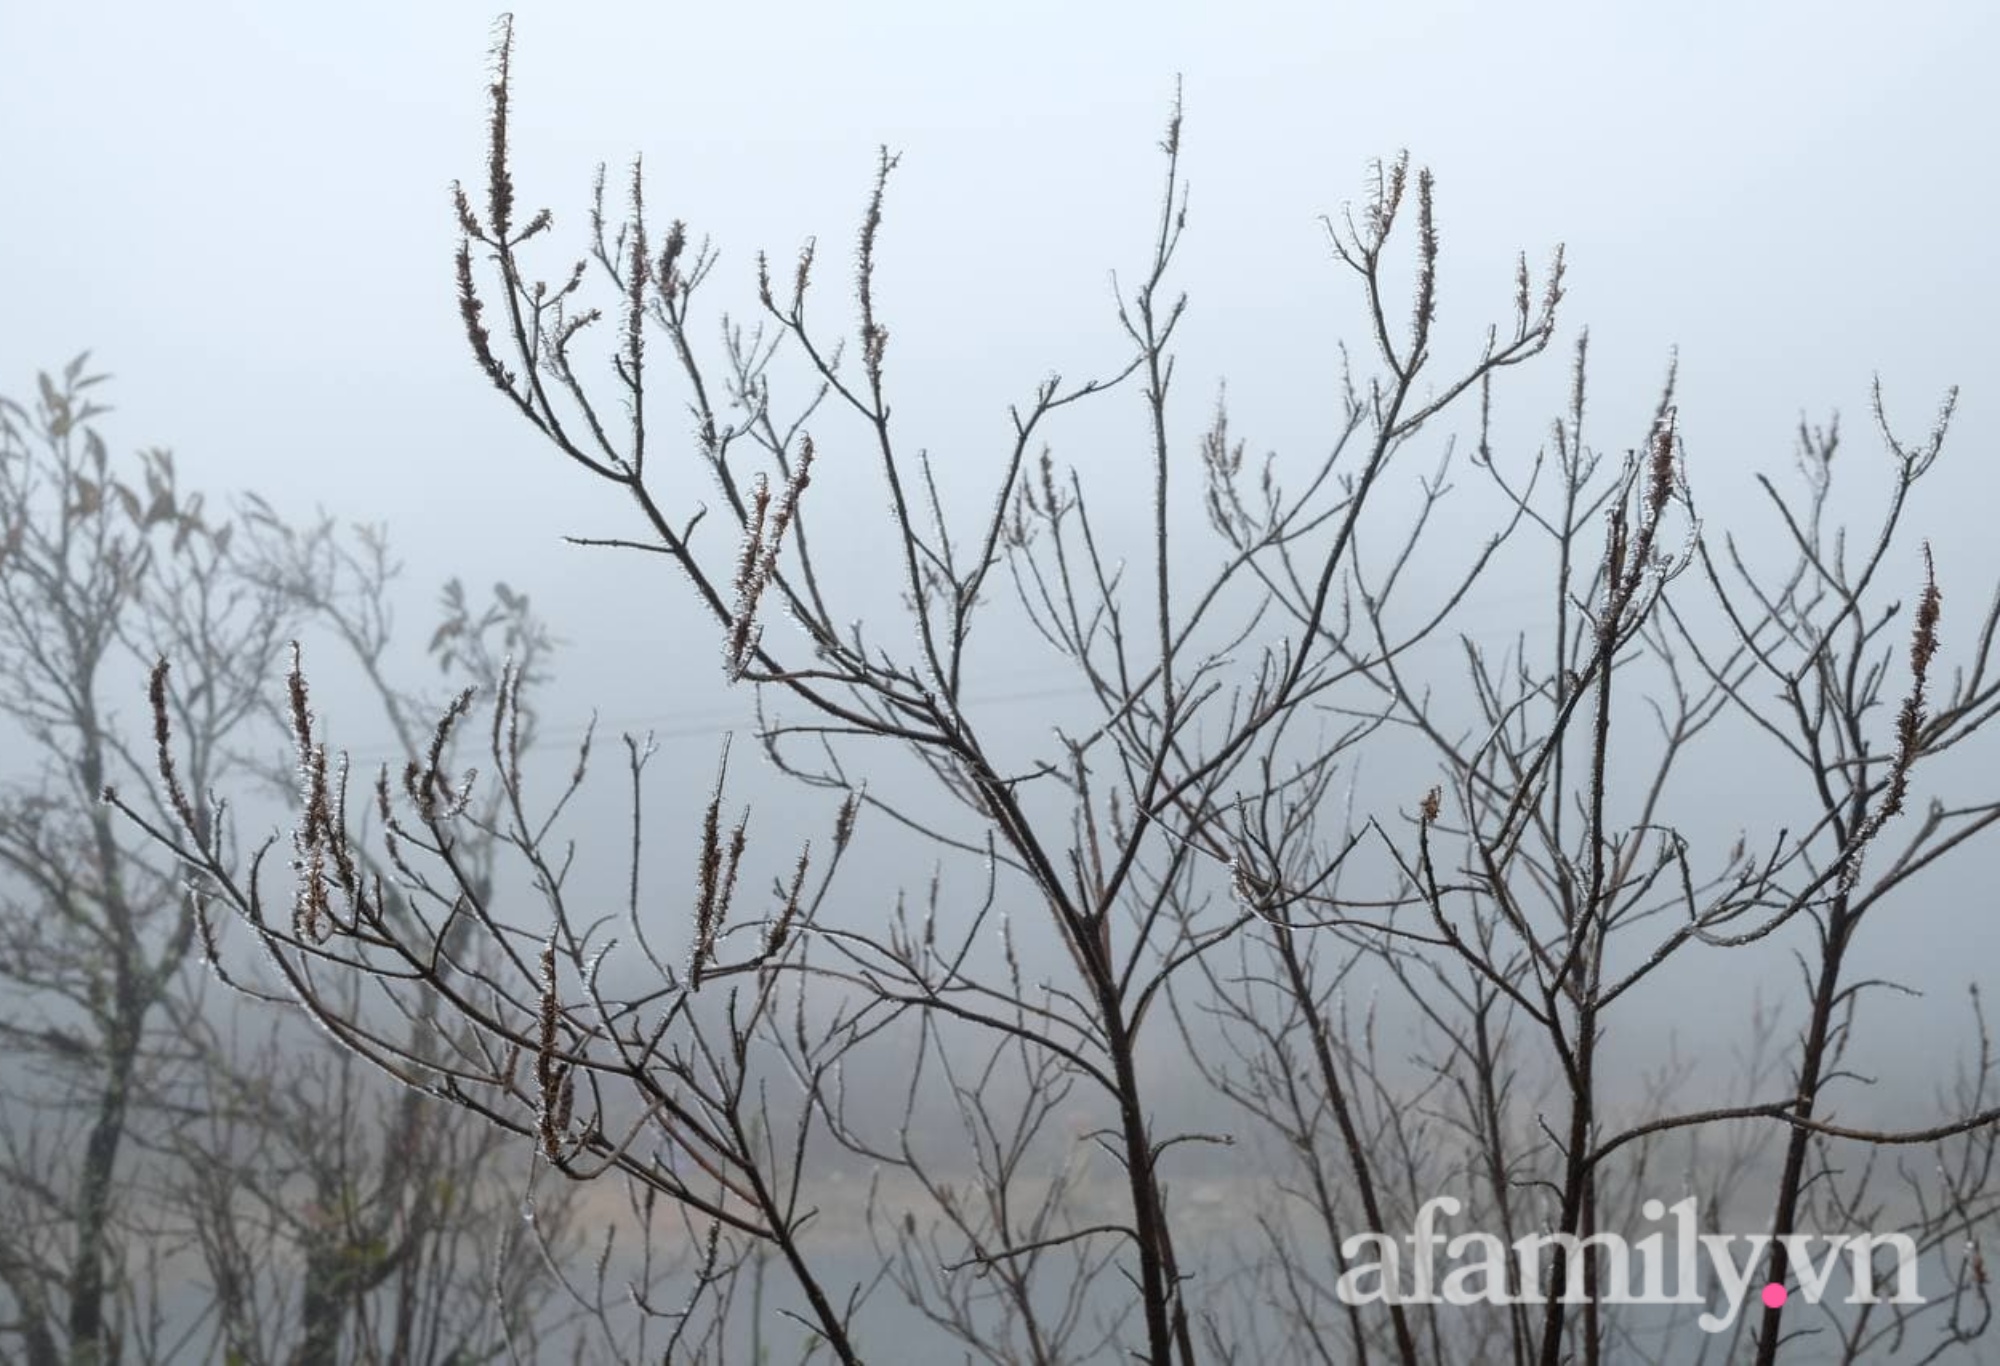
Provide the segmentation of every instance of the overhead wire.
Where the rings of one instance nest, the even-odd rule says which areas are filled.
[[[559,726],[539,731],[525,748],[535,750],[579,744],[587,733],[642,735],[656,742],[720,737],[741,728],[748,719],[742,707],[707,706],[698,708],[681,708]],[[1080,681],[1053,682],[1065,675],[1043,671],[1021,678],[1028,685],[1010,691],[969,695],[967,703],[984,707],[998,707],[1091,693],[1089,685]],[[348,755],[357,762],[376,762],[401,757],[402,749],[395,741],[384,740],[347,748]],[[1503,624],[1499,622],[1453,633],[1477,637],[1518,634],[1534,628],[1535,623]],[[1479,616],[1489,615],[1491,608],[1543,595],[1540,589],[1526,589],[1491,595]]]

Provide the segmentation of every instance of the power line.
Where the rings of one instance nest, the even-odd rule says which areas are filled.
[[[601,718],[593,725],[596,733],[642,733],[657,741],[721,736],[744,727],[752,719],[740,708],[703,708],[711,719],[689,721],[689,709],[630,716],[610,723]],[[1055,697],[1087,694],[1093,691],[1086,683],[1076,682],[966,698],[968,704],[988,707],[1003,706]],[[575,745],[594,729],[591,724],[569,724],[535,736],[526,749],[542,749],[557,745]],[[396,742],[385,741],[346,749],[355,761],[372,761],[401,757],[402,749]],[[679,719],[683,724],[663,727],[658,723]]]
[[[750,719],[741,708],[709,707],[691,710],[684,708],[629,716],[608,722],[599,717],[593,730],[611,734],[642,733],[657,741],[720,737],[747,726]],[[1075,681],[1019,688],[1012,691],[969,696],[965,700],[968,705],[999,707],[1060,697],[1088,695],[1094,690],[1086,683]],[[527,750],[577,745],[593,726],[575,722],[537,734]],[[1515,636],[1547,628],[1539,619],[1511,625],[1496,623],[1449,633],[1454,640],[1458,636],[1489,637],[1497,635]],[[349,748],[346,752],[356,761],[373,762],[402,756],[401,746],[391,740]],[[1532,588],[1488,595],[1476,615],[1487,613],[1497,606],[1543,597],[1545,590]],[[1063,676],[1040,670],[1023,678],[1024,683],[1039,678],[1053,679]]]

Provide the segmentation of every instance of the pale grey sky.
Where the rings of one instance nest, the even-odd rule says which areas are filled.
[[[1177,394],[1188,442],[1225,377],[1237,430],[1256,448],[1304,453],[1326,440],[1335,342],[1360,339],[1355,290],[1328,255],[1316,217],[1360,193],[1368,160],[1406,146],[1439,174],[1444,324],[1469,328],[1505,310],[1512,254],[1568,243],[1571,289],[1565,334],[1592,327],[1597,441],[1614,449],[1639,437],[1669,348],[1680,346],[1691,478],[1716,518],[1755,468],[1783,472],[1796,417],[1841,407],[1864,453],[1867,381],[1880,370],[1896,417],[1916,428],[1947,383],[1966,385],[1963,416],[1933,514],[1948,583],[1965,489],[2000,490],[1992,459],[2000,389],[1990,75],[2000,20],[1988,5],[1726,5],[1075,5],[523,5],[517,12],[515,141],[520,198],[558,215],[549,270],[579,246],[593,165],[645,156],[656,213],[684,217],[722,251],[708,306],[750,316],[755,252],[786,262],[810,235],[823,243],[820,317],[843,323],[852,238],[879,143],[902,152],[883,234],[881,280],[904,430],[981,490],[1015,402],[1051,367],[1080,375],[1122,356],[1108,273],[1140,266],[1155,214],[1159,134],[1177,74],[1184,80],[1191,212],[1179,279],[1192,296]],[[411,569],[413,618],[443,575],[528,586],[570,640],[573,713],[701,726],[728,716],[710,635],[644,567],[561,547],[559,533],[627,530],[620,499],[560,466],[485,384],[466,355],[451,294],[449,181],[481,175],[489,5],[377,3],[326,9],[284,5],[83,3],[10,7],[0,22],[0,141],[14,189],[0,264],[0,392],[88,346],[116,376],[117,440],[175,447],[188,477],[219,492],[248,483],[291,507],[388,520]],[[1502,418],[1531,443],[1552,411],[1568,362],[1555,354],[1503,393]],[[1142,434],[1114,402],[1057,455],[1107,465]],[[1031,658],[995,690],[1028,691],[1062,678]]]
[[[646,155],[655,206],[712,235],[723,254],[710,301],[748,313],[754,252],[787,259],[810,234],[829,246],[822,316],[832,318],[878,142],[904,153],[885,227],[883,275],[918,443],[986,452],[1003,431],[1004,409],[1052,365],[1075,373],[1118,354],[1107,272],[1136,269],[1154,211],[1156,140],[1176,73],[1185,76],[1192,211],[1181,279],[1193,294],[1181,401],[1203,407],[1226,376],[1239,428],[1257,447],[1317,444],[1332,342],[1356,337],[1353,290],[1327,256],[1315,218],[1359,193],[1367,159],[1406,146],[1439,174],[1447,323],[1480,321],[1504,302],[1510,254],[1570,245],[1571,323],[1592,326],[1606,444],[1630,440],[1670,345],[1682,346],[1685,426],[1695,460],[1780,467],[1798,411],[1860,414],[1872,370],[1914,423],[1948,382],[1967,385],[1960,453],[1992,444],[2000,384],[1990,74],[2000,50],[2000,12],[1981,4],[1854,5],[1066,4],[522,5],[518,11],[517,177],[524,200],[555,209],[563,252],[581,228],[593,164]],[[480,380],[464,352],[451,299],[449,181],[479,177],[489,4],[83,3],[8,6],[0,19],[0,138],[11,188],[0,266],[0,392],[88,346],[115,375],[120,437],[175,446],[189,475],[219,488],[248,481],[288,503],[391,519],[418,579],[516,577],[575,607],[583,562],[553,551],[554,534],[616,517],[616,502],[555,466]]]
[[[1944,579],[1984,546],[2000,391],[1990,70],[2000,50],[2000,16],[1990,5],[1712,4],[1076,5],[522,5],[517,12],[515,150],[520,199],[557,213],[549,271],[580,246],[594,164],[645,155],[656,214],[683,217],[721,249],[708,307],[752,316],[755,252],[786,262],[808,236],[822,241],[821,319],[844,323],[852,240],[879,143],[902,152],[882,239],[880,279],[906,436],[983,490],[1013,403],[1052,367],[1078,376],[1122,356],[1108,275],[1140,267],[1156,212],[1159,135],[1177,74],[1185,83],[1191,214],[1178,277],[1192,297],[1176,394],[1188,448],[1225,377],[1237,431],[1257,449],[1309,453],[1327,440],[1336,342],[1364,343],[1351,280],[1329,257],[1316,217],[1359,195],[1369,159],[1405,147],[1437,172],[1444,253],[1442,323],[1469,329],[1505,311],[1515,250],[1539,267],[1565,241],[1571,267],[1565,338],[1592,327],[1595,440],[1614,450],[1640,437],[1667,354],[1678,344],[1691,477],[1710,517],[1735,511],[1751,470],[1785,471],[1796,418],[1841,408],[1863,453],[1868,378],[1880,370],[1896,417],[1917,429],[1947,384],[1967,386],[1949,472],[1927,496]],[[0,261],[0,393],[87,347],[116,375],[114,440],[174,446],[189,479],[220,492],[250,484],[291,509],[387,520],[410,567],[412,640],[444,575],[526,586],[568,639],[557,731],[588,713],[697,732],[742,714],[721,692],[714,636],[645,565],[561,547],[560,533],[629,531],[621,500],[560,465],[474,371],[452,299],[450,181],[481,176],[489,5],[224,3],[10,5],[0,17],[0,139],[12,188]],[[1502,420],[1532,446],[1566,381],[1560,353],[1502,391]],[[1070,430],[1059,460],[1112,465],[1143,436],[1122,399]],[[1031,651],[992,691],[1031,694],[1067,677]],[[697,733],[676,756],[707,771],[715,746]],[[1523,600],[1500,592],[1496,630]]]
[[[1053,367],[1077,377],[1123,358],[1108,273],[1142,266],[1156,215],[1160,135],[1177,75],[1184,81],[1190,218],[1177,281],[1191,296],[1176,397],[1187,459],[1221,380],[1252,450],[1317,451],[1327,440],[1338,341],[1367,350],[1350,278],[1329,256],[1317,218],[1361,194],[1369,160],[1404,147],[1438,174],[1445,326],[1468,330],[1506,311],[1517,249],[1539,270],[1558,241],[1568,246],[1570,292],[1561,345],[1504,398],[1503,422],[1530,447],[1555,410],[1577,326],[1592,328],[1595,441],[1614,450],[1643,436],[1660,373],[1678,345],[1689,472],[1707,515],[1733,521],[1751,471],[1785,472],[1796,420],[1843,411],[1857,460],[1877,453],[1865,417],[1870,375],[1881,373],[1894,418],[1920,432],[1948,384],[1965,386],[1949,463],[1917,504],[1953,608],[1972,616],[1995,577],[1990,508],[2000,500],[2000,254],[1994,246],[2000,7],[1982,3],[1370,4],[1012,3],[530,4],[516,6],[515,173],[521,202],[557,215],[549,272],[580,248],[593,167],[644,154],[655,213],[685,219],[721,251],[707,305],[751,316],[756,251],[788,263],[808,236],[822,243],[821,319],[844,321],[853,240],[879,143],[902,153],[881,239],[881,288],[905,433],[980,490],[1007,433],[1006,410]],[[481,177],[492,4],[361,0],[339,5],[15,1],[0,7],[0,391],[14,395],[85,347],[114,375],[115,444],[173,446],[187,479],[219,494],[255,486],[288,510],[387,520],[410,569],[412,639],[443,576],[528,587],[567,640],[563,725],[588,711],[695,732],[742,711],[720,698],[719,646],[651,566],[562,547],[561,533],[629,534],[624,503],[559,463],[474,370],[453,301],[450,182]],[[1144,435],[1122,397],[1067,437],[1063,462],[1131,458]],[[1870,970],[1915,972],[1940,956],[1935,936],[1883,935]],[[992,690],[1030,695],[1063,674],[1030,654]],[[1990,918],[1943,977],[1968,971],[1999,931]],[[715,745],[698,734],[672,758],[711,771]],[[813,800],[760,796],[770,810],[824,812]],[[1742,1015],[1714,1010],[1693,1025],[1732,1030]]]

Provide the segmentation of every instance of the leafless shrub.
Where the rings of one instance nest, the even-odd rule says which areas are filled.
[[[1902,1228],[1944,1293],[1830,1320],[1847,1361],[1899,1345],[1940,1357],[1984,1331],[1995,1118],[1982,1016],[1964,1084],[1915,1124],[1851,1124],[1837,1098],[1862,1080],[1841,1062],[1869,996],[1861,926],[1906,914],[1897,893],[2000,820],[1988,774],[1946,775],[1943,759],[2000,710],[1989,661],[2000,605],[1959,629],[1902,525],[1909,493],[1941,453],[1952,404],[1919,446],[1899,442],[1875,405],[1891,465],[1877,524],[1850,540],[1825,515],[1834,437],[1806,435],[1802,498],[1765,481],[1781,563],[1705,525],[1669,380],[1622,462],[1585,439],[1586,339],[1549,449],[1517,454],[1493,423],[1499,385],[1556,340],[1565,261],[1514,271],[1511,312],[1452,362],[1434,178],[1401,156],[1379,164],[1361,205],[1326,222],[1334,259],[1354,277],[1373,362],[1342,367],[1339,420],[1320,458],[1250,467],[1224,405],[1192,440],[1180,433],[1172,348],[1187,305],[1168,283],[1189,210],[1175,105],[1150,253],[1116,303],[1129,359],[1102,377],[1045,380],[1016,408],[982,518],[957,522],[891,416],[895,371],[881,299],[893,155],[881,156],[856,247],[857,370],[810,310],[819,256],[808,244],[783,290],[760,257],[756,324],[725,323],[719,362],[698,342],[693,303],[716,259],[677,221],[656,239],[636,166],[622,224],[610,226],[600,172],[587,255],[546,282],[527,263],[549,213],[518,227],[508,161],[510,29],[498,42],[483,214],[457,190],[459,305],[475,363],[560,456],[631,497],[639,530],[614,544],[670,559],[721,637],[729,677],[756,686],[760,743],[778,768],[839,798],[830,856],[784,840],[761,913],[739,906],[757,848],[719,783],[700,823],[682,969],[644,917],[644,742],[626,739],[631,812],[624,933],[568,892],[572,849],[553,833],[588,764],[537,798],[501,686],[488,751],[500,798],[489,814],[437,758],[467,711],[446,710],[427,761],[374,786],[381,877],[358,876],[361,819],[302,700],[292,728],[311,799],[295,881],[308,917],[271,915],[263,880],[183,824],[174,849],[260,938],[289,989],[348,1049],[535,1144],[548,1166],[582,1182],[612,1175],[680,1212],[698,1252],[679,1308],[635,1297],[684,1357],[723,1356],[739,1284],[781,1263],[807,1350],[864,1360],[883,1289],[984,1360],[1663,1361],[1696,1314],[1721,1314],[1758,1363],[1786,1352],[1804,1310],[1707,1303],[1640,1316],[1599,1250],[1683,1196],[1707,1198],[1705,1233],[1759,1221],[1764,1280],[1798,1285],[1788,1237]],[[1735,1095],[1689,1095],[1700,1072],[1662,1057],[1640,1007],[1680,1015],[1717,962],[1796,952],[1800,992],[1750,1023]],[[1531,1242],[1465,1306],[1367,1290],[1371,1264],[1445,1192],[1496,1246]],[[845,610],[872,586],[823,553],[845,531],[805,488],[862,453],[875,471],[902,618],[864,631]],[[989,639],[1038,638],[1090,699],[1043,747],[1018,745],[977,698]],[[1098,480],[1058,468],[1051,445],[1071,407],[1124,387],[1141,397],[1143,459]],[[1783,809],[1746,807],[1733,851],[1712,843],[1713,755],[1753,750],[1792,781]],[[877,859],[928,844],[929,887],[829,899],[849,850],[870,839]],[[1503,572],[1536,586],[1543,628],[1495,651],[1476,628],[1481,578]],[[1204,1228],[1199,1185],[1224,1152],[1271,1177],[1231,1229]],[[504,908],[456,855],[475,831],[527,871],[538,905]],[[1233,1102],[1241,1126],[1207,1133],[1166,1118],[1169,1066]],[[360,978],[436,1026],[423,1038],[358,1021],[333,987]],[[1866,1157],[1912,1146],[1940,1164],[1892,1209]],[[833,1178],[852,1157],[870,1165],[857,1253]],[[653,416],[684,403],[690,450],[661,459]],[[1223,545],[1208,571],[1184,546],[1196,501]],[[647,966],[637,995],[605,986],[614,950]],[[1918,592],[1904,641],[1885,584]],[[1634,1050],[1652,1073],[1636,1091],[1611,1084]],[[1447,423],[1476,427],[1475,457],[1456,463]],[[901,1078],[893,1105],[865,1088],[863,1068]],[[1146,526],[1124,526],[1105,499],[1146,502]],[[1023,946],[1032,932],[1066,951],[1048,970]],[[584,377],[604,331],[611,389]],[[616,305],[583,303],[593,261]],[[773,397],[785,372],[805,382],[791,410]]]
[[[266,671],[289,631],[330,623],[360,644],[387,621],[379,577],[335,605],[336,560],[357,553],[328,525],[300,534],[258,500],[219,509],[186,488],[167,451],[117,458],[99,433],[101,377],[81,358],[42,380],[32,407],[0,398],[0,982],[0,1357],[45,1366],[60,1362],[431,1360],[492,1347],[490,1234],[513,1222],[514,1192],[476,1173],[495,1143],[472,1118],[386,1093],[349,1058],[287,1028],[256,1048],[240,1045],[246,1012],[205,992],[198,955],[222,956],[218,927],[200,922],[183,883],[190,870],[130,824],[177,832],[218,856],[235,857],[233,818],[217,789],[258,787],[259,749],[276,717]],[[538,1267],[515,1256],[501,1275],[530,1319],[540,1302]],[[315,550],[279,574],[264,553],[284,537]],[[123,722],[142,695],[151,707],[149,730],[135,735]],[[323,902],[304,900],[310,929],[325,933]],[[561,1204],[551,1204],[548,1232],[562,1244]],[[321,762],[315,807],[324,816],[328,767]]]

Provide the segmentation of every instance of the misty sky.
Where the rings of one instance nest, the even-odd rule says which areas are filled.
[[[1328,440],[1338,342],[1366,346],[1352,280],[1330,259],[1317,218],[1360,196],[1369,159],[1405,147],[1439,175],[1444,325],[1462,339],[1507,308],[1515,250],[1539,268],[1563,241],[1572,273],[1563,342],[1509,393],[1502,421],[1531,449],[1560,399],[1574,329],[1592,328],[1594,439],[1614,450],[1642,438],[1660,374],[1678,345],[1690,474],[1711,518],[1729,514],[1753,470],[1786,471],[1795,422],[1843,409],[1859,459],[1877,454],[1865,420],[1869,377],[1882,374],[1893,417],[1918,434],[1947,384],[1967,386],[1947,470],[1918,503],[1948,585],[1959,563],[1988,584],[2000,388],[1990,83],[2000,19],[1989,5],[1729,5],[929,5],[525,5],[517,11],[515,150],[520,200],[557,213],[550,274],[580,249],[593,167],[644,155],[655,212],[684,218],[721,251],[706,307],[751,315],[756,251],[786,264],[809,236],[822,242],[821,320],[844,322],[852,241],[880,143],[903,154],[883,227],[881,285],[904,430],[980,490],[1006,435],[1006,410],[1053,367],[1078,376],[1122,359],[1109,273],[1140,269],[1156,214],[1160,135],[1178,75],[1184,82],[1191,212],[1178,281],[1192,296],[1175,403],[1188,459],[1221,380],[1251,448],[1311,453]],[[718,644],[653,567],[560,545],[561,533],[629,534],[625,503],[560,464],[489,388],[467,356],[452,295],[450,181],[480,182],[490,6],[374,2],[329,7],[209,3],[10,5],[0,18],[0,139],[10,183],[0,270],[0,392],[26,394],[34,374],[88,347],[115,376],[113,444],[173,446],[187,480],[219,493],[254,486],[291,512],[386,520],[409,566],[414,638],[443,576],[529,588],[567,641],[564,725],[588,714],[685,733],[687,762],[713,765],[711,733],[743,712],[721,696]],[[1057,458],[1082,465],[1137,457],[1142,437],[1134,401],[1103,411]],[[989,691],[1029,698],[1064,675],[1028,654]]]
[[[1191,217],[1181,279],[1193,297],[1179,401],[1198,415],[1226,377],[1238,429],[1257,448],[1308,449],[1323,441],[1334,343],[1361,340],[1351,284],[1329,260],[1316,217],[1359,195],[1368,158],[1406,146],[1439,174],[1446,324],[1473,325],[1504,308],[1512,252],[1569,244],[1570,326],[1591,325],[1604,444],[1636,440],[1670,347],[1680,345],[1692,476],[1783,467],[1798,414],[1846,410],[1860,438],[1870,373],[1882,372],[1895,413],[1920,425],[1947,383],[1967,386],[1956,456],[1989,471],[2000,383],[1990,80],[2000,21],[1989,5],[1725,5],[1013,5],[524,5],[518,18],[517,178],[524,201],[556,210],[560,257],[577,246],[594,164],[646,156],[654,204],[721,248],[709,306],[749,314],[754,252],[787,261],[809,235],[828,246],[820,317],[834,322],[877,144],[903,153],[883,238],[883,280],[917,442],[977,460],[997,450],[1006,408],[1052,366],[1076,374],[1120,355],[1108,272],[1140,266],[1158,187],[1156,143],[1177,72],[1185,78]],[[388,519],[423,593],[447,573],[522,581],[548,603],[584,659],[647,633],[591,608],[621,567],[557,546],[557,533],[621,527],[619,501],[558,466],[471,367],[450,296],[451,179],[479,180],[490,5],[11,4],[0,18],[0,136],[11,186],[0,269],[0,393],[88,347],[116,377],[117,441],[172,446],[196,483],[261,488],[289,508]],[[603,697],[608,716],[651,714],[640,697]]]
[[[514,172],[521,207],[555,211],[550,276],[581,251],[594,166],[643,156],[658,222],[679,216],[721,253],[701,314],[754,316],[756,252],[786,268],[809,237],[822,245],[817,317],[830,334],[849,320],[852,244],[881,144],[901,154],[881,235],[880,285],[901,430],[936,455],[950,494],[983,499],[1009,433],[1007,411],[1053,368],[1077,379],[1124,359],[1110,279],[1140,272],[1156,221],[1162,126],[1181,80],[1190,220],[1174,283],[1191,296],[1173,402],[1187,465],[1221,383],[1249,448],[1314,455],[1330,440],[1340,342],[1369,353],[1353,278],[1330,256],[1318,218],[1363,195],[1369,159],[1405,149],[1438,174],[1444,334],[1462,343],[1508,310],[1516,250],[1538,271],[1566,243],[1570,291],[1559,343],[1504,390],[1500,424],[1517,454],[1529,457],[1562,399],[1575,330],[1591,328],[1593,441],[1614,452],[1643,438],[1662,372],[1678,346],[1688,472],[1710,524],[1773,526],[1749,501],[1752,473],[1786,474],[1796,423],[1842,410],[1853,461],[1881,460],[1866,414],[1874,374],[1902,431],[1920,436],[1947,386],[1964,385],[1955,436],[1911,520],[1936,543],[1950,650],[1999,575],[1990,509],[2000,502],[2000,182],[1995,182],[2000,6],[1970,3],[1327,3],[656,3],[522,4],[516,8]],[[113,448],[172,446],[185,481],[219,496],[254,487],[290,513],[385,521],[410,571],[404,618],[414,654],[445,576],[528,589],[565,642],[551,732],[570,735],[595,706],[611,725],[662,728],[665,764],[711,774],[720,730],[743,721],[748,697],[723,693],[719,639],[657,562],[563,546],[562,534],[633,535],[629,504],[557,460],[474,368],[454,305],[452,180],[479,193],[494,2],[360,0],[324,5],[11,0],[0,7],[0,393],[27,398],[35,375],[88,348],[111,374]],[[1934,989],[1990,968],[1999,934],[1990,843],[1967,857],[1951,913],[1981,915],[1946,956],[1932,933],[1882,935],[1869,971],[1923,974]],[[1058,435],[1057,461],[1097,470],[1146,458],[1137,397],[1120,396]],[[1050,690],[1073,685],[1056,659],[1027,649],[983,685],[1040,737]],[[1536,600],[1501,583],[1483,586],[1474,619],[1505,633]],[[826,478],[812,492],[875,512],[877,492]],[[1923,1096],[1954,1060],[1943,1043],[1908,1083]],[[379,759],[383,727],[335,737]],[[758,799],[830,819],[817,795]],[[1955,995],[1924,1017],[1962,1027]],[[1781,954],[1743,960],[1777,976],[1791,969]],[[1740,1011],[1694,1022],[1734,1031]]]

